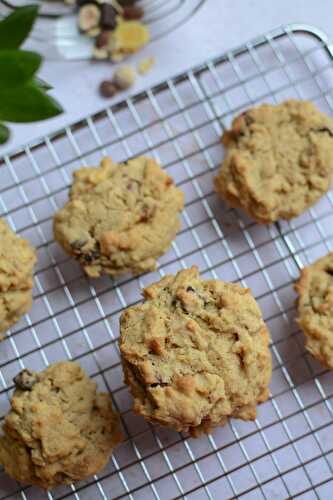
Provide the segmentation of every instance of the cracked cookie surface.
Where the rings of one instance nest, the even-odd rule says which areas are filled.
[[[251,217],[260,223],[270,223],[280,219],[290,219],[298,215],[317,202],[322,195],[330,188],[333,169],[333,121],[310,102],[304,101],[290,100],[275,106],[265,104],[244,112],[233,121],[231,129],[224,133],[222,140],[226,150],[226,155],[221,168],[215,180],[216,191],[233,207],[242,208]]]
[[[302,269],[300,277],[298,281],[295,285],[295,290],[299,294],[298,303],[298,317],[297,322],[304,332],[305,338],[305,344],[308,351],[324,365],[333,370],[333,252],[316,261],[315,263]]]
[[[136,274],[155,269],[156,259],[166,252],[180,227],[179,215],[184,205],[184,194],[175,186],[172,180],[153,159],[139,157],[122,164],[113,163],[110,158],[104,158],[99,168],[82,168],[74,173],[74,182],[70,192],[70,201],[55,215],[54,226],[55,239],[64,247],[65,251],[79,261],[86,273],[92,277],[99,277],[103,272],[115,276],[129,272]]]
[[[9,227],[4,220],[0,219],[0,335],[8,329],[14,324],[31,308],[32,302],[33,274],[33,268],[36,261],[36,255],[34,250],[27,241],[18,237]]]
[[[193,437],[209,431],[216,426],[223,425],[229,416],[250,420],[256,418],[256,404],[266,400],[269,394],[268,387],[271,376],[271,357],[269,349],[269,334],[258,306],[250,291],[237,285],[216,280],[201,280],[197,268],[193,267],[179,272],[176,276],[169,275],[144,290],[144,303],[128,308],[121,316],[120,346],[126,382],[129,386],[134,400],[134,410],[149,420],[182,431],[188,431]]]
[[[11,402],[11,409],[4,422],[4,436],[0,437],[0,462],[10,476],[25,484],[35,485],[46,489],[84,479],[96,473],[106,465],[114,447],[121,439],[118,416],[113,412],[110,395],[96,392],[96,384],[86,375],[76,362],[61,362],[50,366],[44,371],[40,373],[25,370],[15,377],[16,390]]]

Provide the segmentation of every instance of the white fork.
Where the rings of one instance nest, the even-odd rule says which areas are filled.
[[[28,47],[37,49],[41,53],[48,59],[61,59],[72,60],[87,59],[91,58],[93,44],[93,40],[86,36],[81,35],[77,26],[77,16],[73,13],[73,9],[60,2],[48,2],[47,4],[43,1],[41,12],[44,17],[40,17],[35,26],[28,43]],[[155,40],[164,36],[183,24],[204,4],[205,0],[140,0],[137,4],[143,7],[145,14],[143,20],[149,27],[151,34],[151,39]],[[31,4],[31,0],[27,2]]]

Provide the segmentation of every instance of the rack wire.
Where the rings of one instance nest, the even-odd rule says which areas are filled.
[[[333,115],[333,78],[332,49],[325,34],[312,27],[301,25],[288,25],[273,31],[196,68],[169,80],[3,158],[0,170],[0,213],[19,234],[29,239],[38,250],[33,309],[11,331],[0,346],[0,415],[2,420],[9,408],[13,377],[23,366],[41,370],[50,363],[65,359],[77,359],[102,390],[111,391],[115,407],[121,414],[125,440],[115,451],[110,463],[97,477],[46,493],[33,488],[23,488],[0,471],[0,499],[121,499],[214,499],[331,498],[333,485],[332,405],[333,377],[305,352],[303,339],[294,322],[295,312],[293,284],[301,267],[333,249],[333,191],[329,192],[315,207],[290,222],[259,226],[242,213],[228,208],[216,196],[212,187],[212,178],[219,167],[223,154],[220,135],[236,113],[261,102],[278,102],[287,98],[312,99],[324,112]],[[140,288],[170,273],[193,264],[198,265],[203,276],[238,282],[252,288],[272,335],[273,374],[270,399],[260,406],[255,423],[232,420],[225,426],[198,440],[149,424],[132,413],[129,393],[124,385],[117,344],[119,315],[124,308],[140,300]],[[170,251],[160,259],[158,271],[134,278],[88,280],[75,262],[67,257],[53,240],[52,219],[54,212],[65,203],[72,172],[81,165],[95,165],[105,153],[118,162],[142,153],[158,158],[185,193],[186,201],[181,230]]]

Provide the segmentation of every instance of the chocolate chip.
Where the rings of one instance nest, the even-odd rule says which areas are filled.
[[[82,240],[76,240],[70,243],[71,246],[73,250],[79,250],[87,244],[87,240],[80,239]]]
[[[101,6],[101,16],[100,23],[101,27],[106,29],[113,30],[116,28],[117,24],[116,20],[117,12],[114,8],[113,6],[108,3],[103,3]]]
[[[188,286],[186,290],[188,292],[195,292],[194,288],[193,288],[190,286]]]
[[[14,378],[14,382],[17,388],[22,390],[25,391],[30,391],[37,381],[37,378],[36,373],[28,369],[24,369]]]
[[[328,133],[332,138],[333,136],[333,132],[327,127],[322,127],[324,128],[316,129],[317,132],[322,133]]]
[[[327,270],[325,270],[328,275],[333,276],[333,269],[327,268],[325,269]]]
[[[102,81],[99,87],[99,91],[102,96],[106,98],[110,98],[114,96],[118,91],[117,87],[110,81],[104,80],[106,81]]]
[[[246,125],[249,126],[253,124],[254,123],[254,119],[250,116],[248,112],[244,112],[246,113],[243,113],[243,115]]]
[[[96,48],[104,48],[108,46],[108,44],[110,37],[110,31],[102,31],[98,36],[96,39],[95,44]]]
[[[83,255],[83,258],[86,263],[90,263],[96,260],[100,257],[100,253],[97,251],[90,251],[92,252]]]
[[[123,15],[126,20],[138,20],[143,18],[144,13],[143,9],[139,6],[134,5],[132,6],[127,6],[124,8]]]

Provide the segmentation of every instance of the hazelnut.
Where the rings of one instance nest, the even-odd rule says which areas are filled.
[[[117,88],[121,90],[125,90],[129,88],[134,84],[136,79],[136,75],[135,71],[133,67],[129,65],[125,65],[117,69],[114,74],[112,82]]]
[[[103,97],[108,98],[112,97],[116,94],[118,89],[117,88],[111,81],[105,80],[107,81],[102,81],[99,88],[100,93]]]

